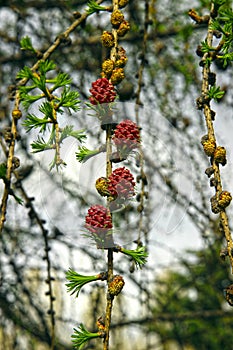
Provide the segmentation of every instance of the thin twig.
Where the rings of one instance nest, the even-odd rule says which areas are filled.
[[[105,335],[103,343],[103,350],[108,350],[109,348],[109,334],[111,322],[111,318],[113,305],[113,298],[109,296],[107,291],[107,300],[105,318]],[[106,134],[106,176],[107,178],[111,175],[112,171],[112,164],[110,159],[112,152],[112,146],[111,142],[112,132],[112,127],[111,125],[107,125]],[[110,283],[113,276],[113,248],[108,248],[107,263],[107,281],[108,285]]]
[[[113,298],[107,293],[107,300],[105,318],[105,336],[103,342],[103,350],[109,350],[109,344],[111,319],[113,304]],[[112,134],[112,126],[108,124],[106,131],[106,176],[107,178],[111,175],[112,171],[112,163],[110,159],[112,154],[112,146],[111,142]],[[114,267],[113,258],[113,248],[108,249],[107,263],[107,267],[108,275],[107,280],[108,286],[113,276],[113,265]],[[111,60],[114,62],[116,61],[117,50],[118,46],[118,35],[116,29],[112,28],[112,33],[114,37],[114,46],[111,50],[110,55]],[[118,0],[113,0],[113,11],[118,10]]]
[[[233,243],[229,226],[229,222],[227,214],[224,208],[220,212],[220,216],[222,228],[227,242],[227,246],[228,254],[230,261],[232,272],[233,274],[233,257],[232,255]],[[211,110],[209,102],[204,102],[204,112],[205,119],[208,132],[208,137],[216,142],[216,139],[213,122],[211,115]],[[208,96],[209,86],[208,77],[211,72],[210,68],[210,64],[208,62],[204,64],[202,72],[202,97],[204,97],[204,101],[206,96]],[[214,172],[214,176],[216,184],[215,187],[217,200],[219,197],[219,195],[222,191],[222,187],[221,176],[220,172],[219,165],[213,157],[212,165]],[[210,29],[210,25],[212,21],[212,17],[210,16],[208,24],[208,27],[206,39],[207,44],[211,47],[213,42],[213,30]],[[212,2],[210,14],[214,12],[214,5]],[[205,53],[203,57],[203,61],[208,57],[208,53]]]
[[[17,135],[17,119],[13,117],[12,116],[11,131],[11,139],[8,151],[7,162],[7,170],[4,189],[1,204],[1,209],[0,228],[0,232],[1,234],[4,226],[4,223],[6,220],[7,205],[8,199],[11,189],[11,177],[13,169],[13,159],[15,150],[15,146]],[[19,109],[19,105],[20,101],[19,97],[19,93],[17,93],[16,96],[14,109],[17,110]]]

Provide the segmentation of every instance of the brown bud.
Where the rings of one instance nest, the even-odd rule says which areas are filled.
[[[214,171],[213,167],[209,167],[205,170],[205,174],[209,177],[211,177],[211,176],[214,172]]]
[[[80,18],[82,16],[80,12],[79,11],[75,11],[74,13],[73,11],[73,17],[76,19]]]
[[[110,79],[112,84],[115,85],[119,84],[125,77],[123,68],[117,68],[113,70],[112,74]]]
[[[198,110],[202,110],[204,106],[205,102],[205,98],[204,100],[203,96],[199,96],[196,100],[196,105]]]
[[[126,55],[126,51],[123,47],[119,46],[121,47],[118,47],[117,51],[117,55],[118,57],[125,56]]]
[[[198,45],[196,50],[196,54],[200,57],[203,57],[204,53],[202,50],[202,46],[200,45]]]
[[[217,183],[218,183],[216,178],[214,177],[213,176],[210,180],[210,186],[213,187],[217,187]]]
[[[149,192],[145,191],[144,194],[144,196],[147,200],[149,197]]]
[[[12,160],[13,168],[15,169],[19,167],[20,167],[20,159],[14,156]]]
[[[220,209],[225,209],[230,203],[232,199],[232,197],[230,193],[231,192],[226,191],[222,191],[219,196],[218,205]]]
[[[11,141],[13,137],[12,133],[11,132],[11,128],[9,127],[5,127],[3,130],[3,136],[6,142],[11,142]]]
[[[209,72],[208,77],[208,83],[213,86],[215,84],[216,80],[216,74],[212,72]]]
[[[114,46],[114,37],[112,33],[110,32],[104,31],[101,37],[102,42],[103,46],[110,48]]]
[[[218,39],[220,39],[222,35],[222,33],[221,32],[217,30],[213,30],[213,35]]]
[[[126,64],[128,60],[129,59],[125,56],[124,56],[120,57],[120,58],[116,60],[115,65],[116,67],[123,68]]]
[[[108,286],[108,291],[111,297],[112,296],[117,296],[121,291],[122,290],[125,283],[123,277],[119,275],[114,275]]]
[[[110,76],[114,68],[114,64],[113,60],[109,59],[105,60],[102,64],[102,69],[104,73],[108,76]]]
[[[22,112],[18,109],[14,109],[12,112],[12,117],[15,119],[20,119],[22,116]]]
[[[100,316],[97,321],[96,323],[99,331],[101,332],[105,332],[105,321],[103,317],[101,316]]]
[[[211,205],[211,209],[214,214],[216,214],[220,212],[221,210],[219,206],[218,201],[216,197],[216,195],[210,198],[212,199],[210,199]]]
[[[226,149],[224,147],[220,146],[219,146],[215,149],[214,154],[214,159],[216,163],[219,163],[223,165],[223,166],[227,163],[226,156]]]
[[[212,110],[210,110],[211,116],[211,118],[214,122],[215,118],[216,112]]]
[[[229,304],[229,305],[233,306],[233,284],[229,285],[225,290],[226,294],[226,299]]]
[[[143,172],[141,175],[141,177],[142,181],[145,186],[148,185],[148,182],[146,174]]]
[[[216,144],[214,139],[208,138],[208,136],[206,135],[202,137],[201,141],[204,151],[205,152],[207,156],[213,156],[216,148]]]
[[[143,205],[141,203],[139,206],[138,204],[137,210],[140,214],[144,209]]]
[[[228,249],[227,248],[223,248],[222,250],[221,248],[220,255],[221,260],[225,261],[225,260],[228,255]]]
[[[117,30],[117,32],[118,36],[123,37],[130,29],[130,25],[128,21],[125,20],[123,21],[122,22]]]
[[[113,27],[118,28],[123,21],[124,21],[124,17],[123,13],[119,10],[115,10],[111,15],[111,23]]]
[[[103,177],[97,179],[95,185],[96,189],[100,195],[104,197],[105,196],[109,196],[110,194],[108,190],[108,182],[107,178]]]

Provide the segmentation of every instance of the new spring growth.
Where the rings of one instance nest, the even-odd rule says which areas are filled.
[[[76,158],[79,162],[83,163],[87,161],[89,159],[98,154],[106,151],[106,145],[102,146],[98,149],[94,150],[90,150],[84,146],[78,148],[78,152],[76,152]]]
[[[75,349],[79,350],[83,349],[84,346],[86,342],[92,339],[96,338],[100,338],[104,336],[103,332],[98,331],[100,332],[93,333],[88,331],[83,324],[80,324],[78,328],[74,328],[74,334],[72,334],[71,339],[72,337],[72,342],[74,346]]]
[[[61,158],[60,152],[61,144],[66,137],[74,137],[81,143],[86,137],[82,130],[76,131],[72,125],[67,125],[63,128],[59,127],[60,121],[60,117],[66,110],[77,112],[80,108],[79,92],[70,90],[71,79],[66,73],[56,72],[56,66],[53,61],[46,60],[39,62],[37,72],[32,71],[29,67],[25,66],[17,75],[17,79],[26,79],[29,85],[25,86],[20,84],[19,88],[20,98],[24,107],[27,110],[35,102],[41,102],[39,106],[37,103],[38,112],[35,114],[28,113],[22,125],[24,126],[27,132],[29,132],[33,129],[38,129],[38,134],[43,134],[43,137],[38,135],[37,139],[31,145],[32,149],[34,153],[41,152],[47,150],[54,150],[55,155],[50,165],[50,170],[55,166],[65,165],[64,161]],[[13,118],[20,118],[20,111],[13,111]],[[48,134],[48,140],[43,139],[46,131]]]
[[[66,283],[67,289],[68,292],[72,295],[76,293],[76,297],[78,297],[80,291],[83,286],[88,283],[99,280],[103,281],[107,279],[107,274],[104,272],[100,273],[96,275],[91,276],[87,276],[81,275],[70,268],[67,272],[66,275],[66,279],[70,282]]]
[[[88,9],[86,9],[86,12],[90,15],[96,12],[103,11],[109,10],[108,9],[108,8],[98,5],[94,0],[90,0],[87,4],[88,5]]]
[[[145,247],[141,246],[134,250],[128,250],[120,246],[117,246],[116,249],[117,251],[121,252],[126,255],[130,257],[134,262],[136,266],[136,267],[141,269],[143,266],[147,261],[148,254],[145,249]]]

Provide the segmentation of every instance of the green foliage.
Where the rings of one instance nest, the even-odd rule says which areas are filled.
[[[66,85],[70,84],[72,80],[66,73],[58,73],[58,75],[52,79],[47,79],[46,75],[48,72],[56,69],[56,65],[51,61],[46,60],[39,62],[38,73],[33,72],[30,68],[26,66],[22,69],[21,69],[17,75],[17,79],[26,79],[31,81],[31,85],[27,86],[19,86],[20,96],[23,104],[26,109],[27,110],[33,102],[43,98],[48,98],[50,105],[53,98],[57,104],[57,108],[60,113],[62,113],[62,111],[59,107],[67,108],[76,111],[80,109],[79,104],[80,102],[78,98],[80,94],[76,91],[72,91]],[[62,87],[63,87],[61,94],[59,96],[51,95],[54,91]],[[28,93],[34,90],[38,91],[38,88],[43,93],[34,95]]]
[[[52,86],[51,91],[52,92],[56,90],[56,89],[65,85],[67,85],[71,84],[72,80],[67,73],[59,72],[55,79],[47,79],[47,82],[54,85]]]
[[[221,52],[225,54],[229,53],[229,50],[232,49],[233,45],[233,31],[232,33],[233,27],[233,11],[229,8],[224,8],[219,10],[219,15],[216,19],[211,22],[210,27],[212,30],[216,30],[220,32],[222,35],[222,40],[221,38],[222,45]]]
[[[86,135],[84,134],[84,130],[80,130],[76,131],[72,129],[75,128],[71,125],[66,125],[62,130],[61,128],[61,133],[59,142],[62,143],[62,141],[68,137],[72,137],[79,141],[81,143],[86,139]]]
[[[36,53],[36,51],[33,46],[31,40],[28,36],[25,37],[20,40],[21,49],[23,50],[27,50],[30,51],[34,53]]]
[[[216,51],[216,58],[220,61],[222,61],[222,67],[225,68],[233,61],[233,54],[232,50],[233,46],[233,11],[229,8],[223,8],[219,10],[219,15],[211,22],[209,26],[211,30],[220,32],[222,36],[221,41],[218,47],[211,47],[208,45],[206,40],[201,42],[201,51],[204,53],[208,53]],[[214,59],[212,57],[207,57],[205,60],[205,64],[210,65]],[[223,2],[219,1],[219,6],[221,6]],[[220,96],[216,99],[221,98]]]
[[[38,132],[42,132],[46,130],[46,124],[51,122],[46,118],[39,118],[33,114],[28,114],[26,119],[25,120],[22,124],[26,129],[27,132],[31,131],[31,129],[36,128],[40,128],[40,131]]]
[[[89,15],[99,11],[105,11],[105,7],[98,5],[94,0],[90,0],[87,5],[88,5],[88,9],[86,11]]]
[[[223,97],[225,93],[225,92],[221,90],[219,86],[217,86],[215,85],[210,87],[208,93],[208,97],[211,99],[215,99],[213,100],[217,101]]]
[[[120,249],[119,250],[124,254],[129,256],[134,262],[136,266],[136,267],[141,269],[143,266],[147,261],[148,254],[146,251],[144,246],[141,246],[134,250],[128,250],[124,248],[120,247]]]
[[[49,60],[44,60],[46,61],[40,61],[39,64],[38,71],[42,74],[40,75],[46,76],[44,75],[48,72],[56,69],[56,65],[53,61]]]
[[[66,109],[69,113],[71,109],[74,113],[80,109],[79,93],[70,89],[69,85],[72,81],[68,74],[60,72],[51,78],[51,76],[47,77],[48,72],[54,71],[56,68],[55,62],[46,60],[39,63],[37,72],[32,72],[32,70],[26,66],[18,73],[17,78],[20,79],[27,79],[30,85],[26,86],[19,86],[20,97],[23,105],[26,110],[35,102],[42,99],[44,101],[39,105],[38,109],[42,116],[28,113],[22,125],[26,128],[27,133],[33,129],[39,129],[39,133],[45,134],[45,132],[50,134],[48,141],[45,141],[44,137],[38,136],[37,140],[31,143],[33,152],[36,153],[48,150],[54,149],[55,155],[53,160],[50,165],[50,170],[55,166],[66,165],[60,157],[60,146],[64,139],[68,137],[73,137],[81,143],[86,137],[83,130],[76,131],[72,125],[67,125],[63,128],[59,128],[58,114],[62,115]]]
[[[213,51],[211,52],[215,51],[215,48],[214,47],[210,47],[207,43],[206,39],[205,41],[202,41],[201,44],[201,50],[203,53],[207,53]]]
[[[87,160],[93,156],[94,156],[100,152],[99,150],[90,150],[84,146],[78,148],[78,152],[76,152],[76,158],[79,162],[83,163],[87,161]]]
[[[223,62],[223,68],[226,68],[233,60],[233,52],[229,53],[226,53],[225,55],[217,57]]]
[[[210,56],[206,57],[205,61],[204,59],[205,65],[210,66],[211,65],[213,61],[212,57],[208,57]]]
[[[223,27],[222,26],[219,20],[219,19],[215,20],[211,20],[213,21],[211,22],[209,28],[213,30],[220,31],[218,32],[224,33]]]
[[[39,107],[39,111],[43,114],[45,115],[46,119],[50,119],[52,121],[50,122],[54,121],[54,117],[53,115],[54,109],[53,105],[49,102],[43,102]]]
[[[24,67],[17,73],[16,78],[19,79],[29,79],[33,78],[33,74],[31,69],[28,67],[26,66]]]
[[[73,111],[77,111],[81,108],[79,106],[80,100],[77,98],[79,97],[79,93],[75,91],[70,90],[70,88],[64,87],[64,88],[61,94],[61,97],[56,99],[59,101],[59,107],[61,106],[65,108],[72,109]]]
[[[19,88],[22,102],[22,104],[27,111],[31,105],[35,102],[38,101],[44,97],[43,95],[29,95],[29,94],[24,92],[25,89]],[[31,86],[31,91],[33,88],[34,90],[36,86]]]
[[[213,3],[219,7],[225,4],[226,2],[226,0],[213,0]]]
[[[230,22],[228,23],[233,24],[233,12],[231,8],[229,7],[227,8],[221,9],[219,12],[219,20],[225,22]]]
[[[46,142],[43,137],[38,136],[38,139],[31,144],[33,152],[34,153],[36,153],[41,152],[46,150],[50,150],[54,148],[52,143],[50,139],[49,142]]]
[[[87,276],[81,275],[76,272],[70,268],[67,272],[66,275],[66,279],[70,282],[66,284],[67,288],[67,290],[72,296],[75,292],[76,293],[76,297],[78,297],[80,291],[83,286],[88,283],[99,280],[101,279],[101,275]]]
[[[75,349],[81,350],[87,341],[91,340],[92,339],[101,337],[101,333],[92,333],[86,330],[86,329],[83,324],[79,324],[81,325],[76,330],[74,327],[74,334],[71,336],[73,344]]]

